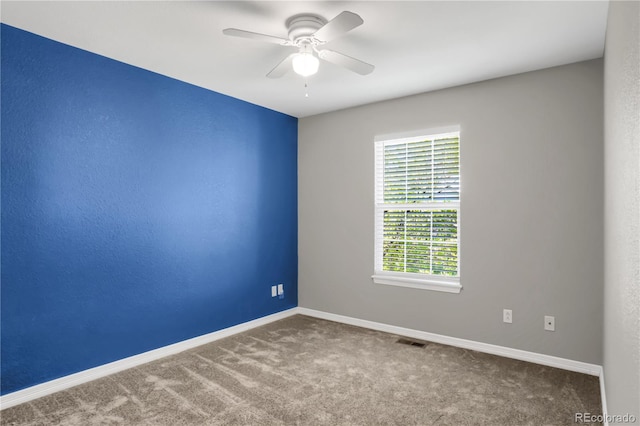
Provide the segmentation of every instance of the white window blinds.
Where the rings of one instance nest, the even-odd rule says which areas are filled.
[[[434,277],[440,281],[458,281],[459,273],[458,247],[459,243],[460,169],[459,132],[408,138],[376,141],[376,230],[376,274],[386,273],[417,274]]]

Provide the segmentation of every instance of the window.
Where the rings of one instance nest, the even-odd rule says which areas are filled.
[[[459,148],[460,131],[456,129],[442,129],[415,134],[375,138],[375,271],[373,278],[375,283],[414,287],[458,293],[461,289],[459,274],[460,161]]]

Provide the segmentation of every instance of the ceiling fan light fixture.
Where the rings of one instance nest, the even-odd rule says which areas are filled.
[[[298,74],[305,77],[313,75],[317,73],[319,66],[319,59],[310,52],[302,52],[295,55],[292,62],[293,70]]]

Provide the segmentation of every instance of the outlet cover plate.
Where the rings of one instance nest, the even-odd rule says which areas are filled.
[[[544,324],[544,329],[548,331],[555,331],[555,317],[551,316],[545,316],[544,319],[545,323]]]

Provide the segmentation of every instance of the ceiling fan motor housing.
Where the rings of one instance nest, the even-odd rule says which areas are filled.
[[[307,14],[298,14],[300,15],[295,15],[286,20],[286,24],[288,31],[288,38],[297,45],[302,42],[311,43],[313,42],[312,35],[319,29],[325,25],[328,21],[325,19],[317,15]]]

